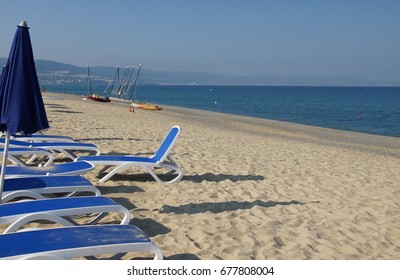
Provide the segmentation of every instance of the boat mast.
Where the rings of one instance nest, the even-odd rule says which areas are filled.
[[[114,94],[113,93],[113,91],[115,87],[115,83],[116,83],[118,77],[118,83],[119,81],[119,66],[117,66],[117,70],[115,75],[113,81],[109,83],[107,87],[104,91],[104,95],[105,93],[106,95],[108,90],[111,86],[110,95]]]
[[[127,73],[128,69],[128,67],[126,67],[122,79],[117,86],[115,91],[118,98],[120,98],[122,89],[123,89],[123,85],[126,78]]]
[[[121,98],[125,98],[124,97],[126,93],[126,86],[128,79],[129,76],[131,71],[131,67],[129,65],[126,70],[126,73],[125,73],[123,81],[121,87],[120,94]]]
[[[88,76],[88,80],[89,88],[90,95],[92,95],[92,88],[90,74],[89,65],[87,65]]]
[[[130,100],[136,100],[136,95],[137,95],[136,91],[137,83],[139,75],[142,65],[140,63],[136,77],[134,81],[132,90],[130,97]],[[128,88],[131,88],[132,87],[132,83],[131,86]]]
[[[130,86],[133,74],[135,67],[136,66],[131,66],[131,70],[129,74],[129,78],[127,80],[124,85],[124,89],[125,87],[126,89],[124,92],[124,98],[126,98],[126,96],[129,90],[129,86]]]

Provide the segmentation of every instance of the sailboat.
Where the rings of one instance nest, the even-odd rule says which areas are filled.
[[[135,108],[138,108],[146,110],[162,110],[162,108],[156,105],[151,105],[137,100],[137,89],[136,91],[137,83],[138,79],[141,68],[142,65],[139,65],[139,68],[136,77],[134,81],[130,86],[127,91],[129,91],[129,89],[131,89],[130,98],[130,100],[132,100],[131,106]]]
[[[124,101],[128,101],[129,99],[128,95],[133,83],[132,80],[135,67],[133,66],[130,66],[126,67],[121,80],[120,77],[119,70],[120,70],[118,66],[117,69],[114,79],[107,87],[104,91],[104,94],[108,95],[111,99],[115,100]]]
[[[89,93],[89,95],[87,97],[87,99],[94,101],[101,102],[110,102],[112,101],[108,98],[110,97],[102,97],[98,94],[92,92],[92,86],[91,82],[90,71],[89,66],[87,66],[88,74]]]
[[[136,77],[134,79],[134,72],[135,66],[130,66],[126,67],[122,75],[122,79],[120,79],[120,69],[121,68],[117,67],[115,75],[113,81],[109,83],[106,89],[104,90],[104,94],[108,95],[112,100],[120,102],[127,102],[131,103],[130,106],[134,110],[133,108],[138,108],[148,110],[163,110],[159,106],[147,104],[136,99],[137,95],[137,86],[138,80],[142,65],[140,64],[138,69],[136,73]]]

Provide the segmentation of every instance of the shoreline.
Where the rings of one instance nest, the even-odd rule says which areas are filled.
[[[349,131],[400,138],[399,132],[400,128],[393,119],[396,113],[396,108],[393,102],[387,100],[395,100],[398,92],[394,87],[387,91],[381,88],[365,90],[352,87],[355,91],[341,87],[336,90],[336,86],[329,90],[319,87],[315,90],[295,90],[300,94],[296,98],[299,104],[294,110],[288,97],[292,91],[282,89],[285,87],[280,87],[276,90],[251,90],[252,87],[246,87],[242,90],[222,86],[223,90],[218,90],[212,94],[208,94],[208,89],[201,90],[196,86],[191,86],[190,90],[185,90],[182,86],[175,89],[168,89],[161,86],[160,89],[153,89],[143,90],[140,96],[148,96],[148,101],[163,106],[168,105],[180,107],[193,108],[216,112],[222,112],[244,116],[249,116],[286,122],[292,122],[300,124]],[[238,100],[238,94],[249,94],[248,103],[241,104],[242,99]],[[378,95],[382,93],[382,102],[368,104]],[[336,103],[329,105],[331,97]],[[186,96],[180,101],[180,95]],[[307,98],[311,98],[309,106]],[[361,97],[366,98],[366,104]],[[254,101],[261,100],[262,104]],[[87,91],[80,92],[85,95]],[[164,98],[172,98],[172,101]],[[60,91],[55,89],[56,93]]]
[[[198,121],[201,123],[207,121],[207,118],[213,120],[213,125],[217,125],[220,118],[224,120],[219,124],[219,128],[226,128],[226,119],[231,123],[230,129],[240,129],[249,133],[255,130],[250,128],[244,128],[237,125],[243,123],[249,126],[267,126],[273,131],[262,135],[273,137],[275,134],[279,137],[283,137],[281,132],[286,132],[288,139],[295,140],[315,141],[313,142],[323,141],[326,145],[343,146],[356,149],[363,145],[378,153],[379,148],[387,149],[389,154],[400,157],[400,137],[389,136],[369,133],[344,130],[316,126],[283,121],[239,115],[188,108],[165,105],[161,106],[171,113],[184,115],[192,122]],[[46,92],[45,94],[55,95],[51,98],[61,98],[58,96],[63,96],[62,98],[80,99],[85,96],[73,95],[65,93]],[[126,107],[128,103],[115,101],[114,100],[107,105],[112,105]],[[260,135],[264,131],[258,131]],[[274,130],[279,132],[274,134]]]
[[[110,197],[130,210],[133,218],[131,224],[138,226],[163,250],[166,259],[287,259],[400,259],[400,203],[400,171],[400,138],[336,130],[192,109],[164,106],[162,111],[128,110],[128,105],[85,101],[78,96],[43,93],[49,121],[54,128],[49,130],[49,134],[69,135],[81,141],[96,144],[103,154],[133,154],[146,155],[154,153],[169,130],[174,125],[181,125],[182,132],[171,155],[184,169],[184,178],[175,184],[163,186],[156,182],[141,169],[130,169],[102,184],[98,183],[98,168],[84,176],[98,187],[103,195]],[[116,218],[108,217],[104,222],[111,222]]]

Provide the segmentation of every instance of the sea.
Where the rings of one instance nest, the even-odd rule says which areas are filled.
[[[138,85],[134,93],[136,99],[148,103],[159,105],[167,105],[240,115],[316,126],[358,132],[396,137],[400,137],[400,87],[334,87],[280,86],[210,86],[190,85],[186,86],[158,85]],[[81,95],[87,95],[87,85],[80,84],[70,85],[45,85],[47,91]]]

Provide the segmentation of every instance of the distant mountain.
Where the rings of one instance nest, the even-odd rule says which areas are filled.
[[[369,79],[345,76],[300,75],[224,75],[199,72],[165,71],[156,71],[142,67],[139,80],[139,84],[168,85],[260,85],[283,86],[400,86],[400,82],[390,82],[373,80]],[[87,83],[87,68],[58,62],[50,60],[36,59],[36,66],[39,79],[41,84]],[[91,66],[90,69],[93,82],[105,84],[110,82],[113,79],[116,72],[116,67],[106,66]],[[6,64],[6,58],[0,58],[0,65]],[[120,69],[120,76],[121,78],[125,69]]]

